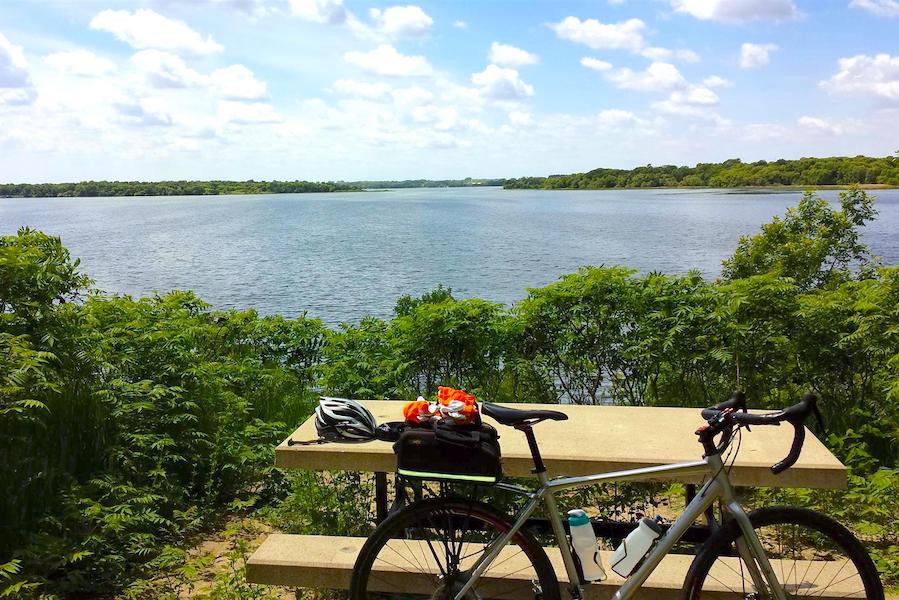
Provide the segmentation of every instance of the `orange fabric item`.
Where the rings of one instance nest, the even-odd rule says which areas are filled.
[[[421,397],[414,401],[406,403],[403,408],[403,414],[406,422],[418,424],[425,423],[431,420],[447,419],[459,424],[476,424],[480,421],[479,410],[475,396],[464,391],[449,387],[439,386],[437,403],[430,403]]]
[[[475,396],[472,395],[462,390],[442,386],[438,388],[438,401],[442,418],[450,419],[459,424],[475,424],[479,422],[479,410]]]
[[[409,402],[404,405],[403,412],[405,420],[412,423],[420,423],[428,421],[431,418],[432,414],[429,403],[422,399]]]
[[[438,389],[438,402],[444,406],[448,405],[451,401],[455,400],[463,402],[467,406],[472,405],[476,406],[476,397],[462,390],[449,387],[441,386]]]

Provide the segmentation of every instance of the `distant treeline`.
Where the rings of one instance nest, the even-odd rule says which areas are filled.
[[[807,186],[863,184],[899,185],[899,156],[875,157],[858,156],[852,157],[806,158],[795,160],[760,161],[746,164],[737,158],[718,163],[701,163],[693,167],[668,165],[662,166],[648,165],[629,170],[600,168],[584,173],[543,177],[528,177],[506,180],[504,187],[512,189],[590,189],[668,187],[713,187],[717,188],[788,185]]]
[[[76,183],[8,184],[0,184],[0,197],[86,197],[109,196],[160,196],[291,193],[351,191],[361,189],[350,184],[342,183],[298,181],[250,181],[171,181],[149,182],[123,181],[88,181]]]
[[[507,181],[503,179],[478,179],[467,178],[456,180],[428,180],[424,179],[391,181],[359,181],[349,182],[349,184],[360,188],[375,189],[404,188],[423,188],[446,187],[471,187],[494,186],[501,186]]]

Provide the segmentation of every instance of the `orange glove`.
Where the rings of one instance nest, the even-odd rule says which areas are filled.
[[[419,424],[427,422],[434,416],[435,412],[429,403],[420,396],[417,400],[409,402],[404,405],[403,412],[406,422]]]
[[[439,412],[442,418],[450,420],[458,424],[475,424],[479,422],[479,412],[476,398],[463,390],[459,390],[440,386],[438,392]]]

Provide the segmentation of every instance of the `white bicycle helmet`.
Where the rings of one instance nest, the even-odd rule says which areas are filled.
[[[371,412],[355,400],[330,397],[321,397],[315,412],[315,425],[320,439],[332,442],[365,442],[374,440],[377,426],[375,419]]]

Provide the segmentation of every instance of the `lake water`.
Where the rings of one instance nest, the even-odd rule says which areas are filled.
[[[191,289],[216,307],[251,307],[263,312],[294,316],[305,311],[332,324],[342,321],[356,322],[364,315],[390,316],[396,298],[405,293],[420,294],[443,282],[459,296],[474,296],[509,304],[523,297],[528,287],[543,286],[583,265],[622,264],[641,270],[680,273],[697,268],[710,278],[719,274],[721,260],[732,254],[740,235],[757,232],[759,226],[799,200],[801,193],[751,193],[717,190],[520,191],[497,188],[447,188],[355,193],[196,197],[0,199],[0,234],[10,234],[23,224],[60,236],[101,290],[138,295],[173,289]],[[865,232],[865,239],[886,264],[899,264],[899,190],[875,190],[880,216]],[[835,200],[837,191],[824,191],[822,196]]]

